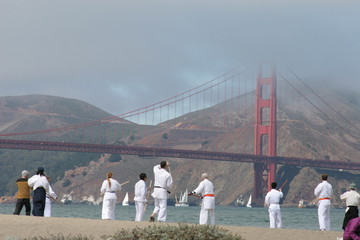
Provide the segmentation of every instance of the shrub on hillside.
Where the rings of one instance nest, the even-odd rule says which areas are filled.
[[[63,181],[62,185],[64,188],[69,186],[73,183],[68,179],[64,180],[66,181]]]
[[[112,155],[108,158],[108,162],[119,162],[123,159],[122,158],[120,154],[110,154]]]

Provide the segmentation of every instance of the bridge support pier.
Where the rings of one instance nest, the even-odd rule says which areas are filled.
[[[261,155],[276,156],[276,114],[277,110],[276,97],[276,73],[274,68],[271,77],[263,77],[262,70],[260,66],[257,78],[256,97],[256,112],[255,135],[255,142],[254,151],[256,155]],[[253,200],[256,205],[263,205],[264,198],[267,191],[271,190],[271,183],[275,181],[276,169],[277,167],[276,162],[270,160],[266,163],[254,163],[254,181]]]

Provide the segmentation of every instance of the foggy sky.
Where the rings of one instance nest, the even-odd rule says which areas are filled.
[[[210,1],[191,0],[173,1],[137,0],[122,1],[118,0],[63,0],[59,1],[37,0],[0,0],[0,96],[13,96],[29,94],[42,94],[59,96],[83,100],[113,114],[120,114],[172,96],[210,80],[234,67],[250,65],[269,61],[288,66],[305,79],[325,79],[360,90],[360,0],[326,1],[270,1],[266,0]]]

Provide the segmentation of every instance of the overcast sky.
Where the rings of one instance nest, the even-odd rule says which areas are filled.
[[[57,1],[43,0],[0,0],[0,96],[10,96],[30,94],[43,94],[67,97],[85,101],[116,115],[147,105],[172,96],[210,80],[234,67],[251,65],[261,61],[275,61],[289,66],[305,79],[327,79],[360,89],[360,0],[291,1],[245,0],[226,1],[196,0],[167,1],[147,0],[61,0]]]

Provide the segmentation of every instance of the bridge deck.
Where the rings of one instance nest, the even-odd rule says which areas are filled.
[[[29,141],[17,140],[6,140],[0,139],[0,148],[30,150],[57,151],[82,152],[103,153],[115,153],[129,155],[136,155],[150,157],[161,157],[182,158],[206,160],[238,162],[263,163],[273,162],[277,164],[305,167],[313,167],[334,169],[355,170],[360,170],[360,163],[349,162],[317,159],[312,159],[289,157],[283,157],[275,156],[275,157],[259,155],[204,151],[175,149],[159,148],[146,147],[124,146],[116,145],[94,144],[75,143],[61,142]]]

